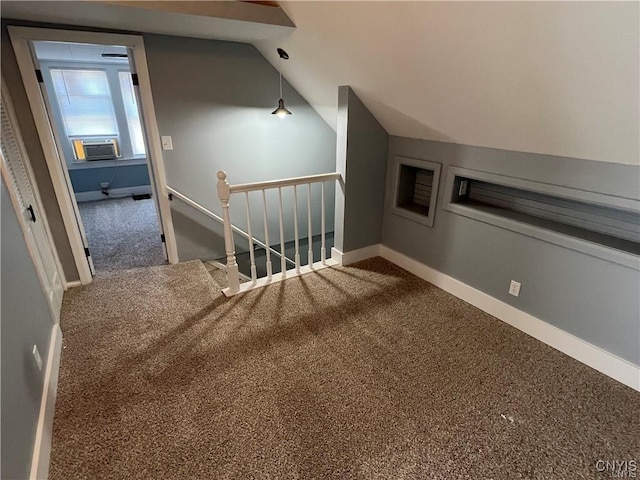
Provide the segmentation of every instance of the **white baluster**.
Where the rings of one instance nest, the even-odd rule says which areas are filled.
[[[297,273],[300,274],[300,265],[299,242],[298,222],[297,211],[297,186],[295,185],[293,186],[294,190],[294,233],[295,255],[295,268]]]
[[[281,187],[278,188],[279,200],[279,216],[280,238],[280,249],[281,259],[281,271],[283,278],[286,277],[286,271],[287,269],[285,251],[284,226],[283,215],[282,190]]]
[[[264,230],[265,236],[265,241],[266,249],[265,247],[266,257],[266,261],[267,279],[270,281],[272,278],[272,267],[270,247],[268,229],[268,220],[267,211],[266,196],[266,192],[263,188],[262,192],[263,202]]]
[[[239,274],[235,254],[235,248],[229,210],[230,188],[226,179],[227,177],[225,171],[218,171],[217,176],[218,180],[217,187],[218,196],[221,202],[222,208],[225,245],[225,251],[227,259],[227,268],[228,288],[231,293],[237,293],[239,290]]]
[[[321,182],[321,261],[323,265],[326,265],[326,258],[325,237],[325,205],[324,196],[325,198],[324,191],[324,182]]]
[[[251,274],[251,278],[254,283],[257,281],[257,275],[255,261],[255,256],[253,238],[251,228],[250,202],[249,197],[249,192],[245,192],[246,198],[246,205],[247,227],[247,231],[249,239],[250,266]]]
[[[308,264],[312,269],[313,265],[313,254],[312,231],[312,227],[311,204],[311,183],[308,183],[307,196],[307,202],[308,224]]]

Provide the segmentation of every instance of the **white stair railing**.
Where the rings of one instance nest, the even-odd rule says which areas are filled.
[[[180,192],[171,187],[167,186],[167,190],[171,197],[169,198],[177,198],[186,204],[219,223],[224,224],[223,218],[193,200]],[[251,237],[251,232],[245,232],[233,224],[231,227],[233,231],[248,240],[253,249],[254,245],[267,249],[267,245],[252,236]],[[286,256],[280,254],[277,250],[270,248],[271,254],[281,257],[282,263],[287,264],[294,265],[294,261]],[[240,274],[241,279],[245,277],[244,275]]]
[[[228,288],[223,290],[226,296],[230,296],[288,278],[320,269],[336,263],[326,257],[325,214],[325,182],[334,182],[340,178],[339,172],[263,182],[229,185],[225,171],[218,171],[217,176],[218,180],[217,189],[223,212],[225,249],[227,264]],[[231,195],[245,193],[245,204],[249,242],[251,281],[240,285],[238,267],[236,259],[233,231],[229,208]],[[264,242],[266,261],[266,276],[258,278],[253,245],[254,239],[251,233],[251,206],[248,193],[260,190],[262,199],[262,214],[264,225]],[[278,210],[280,250],[279,255],[281,262],[281,273],[273,274],[271,258],[272,249],[270,245],[267,196],[266,190],[277,189],[278,198],[277,205]],[[282,190],[287,187],[293,187],[293,207],[294,245],[295,251],[293,268],[287,269],[287,259],[285,255],[285,223]],[[308,248],[306,265],[301,265],[298,217],[298,191],[300,186],[306,186],[307,222],[307,233]],[[314,263],[313,252],[312,185],[320,184],[321,199],[320,206],[321,236],[320,259]]]

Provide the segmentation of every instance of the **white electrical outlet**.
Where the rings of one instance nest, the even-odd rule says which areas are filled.
[[[464,196],[467,192],[468,185],[468,181],[467,180],[463,180],[460,182],[459,191],[459,196]]]
[[[518,297],[520,292],[521,287],[521,283],[520,283],[516,281],[512,280],[510,284],[509,290],[508,293],[513,296]]]
[[[41,371],[42,367],[42,360],[38,349],[36,345],[33,346],[32,354],[33,356],[39,371]]]
[[[171,136],[161,136],[161,142],[163,151],[164,150],[173,150],[172,140]]]

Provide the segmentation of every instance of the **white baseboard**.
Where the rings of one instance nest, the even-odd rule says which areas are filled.
[[[151,194],[152,190],[150,185],[143,185],[139,186],[130,187],[109,189],[109,196],[104,196],[100,190],[75,193],[76,202],[84,202],[100,200],[105,200],[114,197],[145,194]]]
[[[331,257],[339,264],[345,266],[370,258],[375,257],[380,255],[381,244],[375,244],[370,246],[364,247],[359,249],[346,252],[342,252],[333,247],[331,250]]]
[[[30,480],[39,480],[48,478],[49,463],[51,451],[53,422],[62,344],[62,333],[58,324],[53,326],[46,366],[43,390],[34,446],[30,476]]]
[[[343,265],[343,253],[335,248],[336,247],[332,247],[331,250],[331,259],[335,261],[338,265]]]
[[[82,286],[82,282],[80,280],[77,280],[73,281],[69,281],[65,283],[64,287],[65,291],[69,289],[69,288],[73,288],[77,287]]]
[[[240,289],[236,292],[232,292],[228,287],[222,290],[223,294],[228,297],[243,293],[290,279],[310,273],[313,273],[328,267],[336,266],[337,262],[332,259],[326,259],[324,264],[320,261],[314,262],[312,266],[306,265],[300,267],[299,272],[294,269],[286,271],[284,276],[282,273],[273,274],[271,278],[263,277],[254,282],[250,278],[245,282],[240,284]]]
[[[503,302],[456,279],[431,268],[417,261],[387,247],[383,245],[380,248],[380,256],[408,271],[518,329],[544,343],[560,351],[592,368],[640,392],[640,367],[633,364],[529,314]]]

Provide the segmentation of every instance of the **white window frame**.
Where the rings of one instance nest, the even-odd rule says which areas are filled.
[[[53,97],[52,106],[55,123],[54,127],[59,129],[59,136],[63,141],[62,148],[67,165],[70,170],[89,168],[101,168],[109,166],[115,166],[116,162],[128,165],[146,164],[146,155],[134,155],[132,142],[128,126],[128,121],[122,97],[123,93],[120,86],[119,73],[124,72],[130,73],[129,64],[110,62],[99,63],[93,62],[39,60],[43,79],[46,87]],[[106,75],[119,134],[117,135],[121,156],[116,159],[109,159],[88,161],[84,160],[76,160],[71,144],[69,135],[65,132],[63,117],[55,90],[51,73],[51,70],[81,70],[104,71]]]

